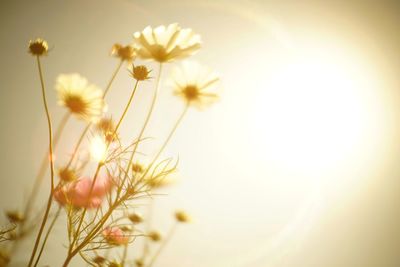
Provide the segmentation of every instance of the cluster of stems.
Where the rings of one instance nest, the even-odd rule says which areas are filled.
[[[146,197],[151,199],[149,186],[145,179],[156,179],[164,177],[174,171],[175,167],[169,168],[170,159],[158,173],[157,171],[163,163],[157,164],[160,156],[187,112],[188,104],[184,109],[173,126],[170,132],[158,150],[156,154],[140,175],[133,177],[130,173],[146,129],[151,119],[157,100],[162,70],[162,64],[160,63],[151,102],[144,121],[140,128],[139,134],[128,148],[123,149],[118,137],[118,131],[133,104],[135,94],[140,86],[140,81],[136,80],[128,101],[113,131],[112,136],[117,136],[119,148],[112,148],[112,140],[106,143],[106,158],[98,162],[93,176],[88,199],[89,203],[97,180],[102,169],[106,169],[107,173],[114,174],[118,173],[118,185],[114,193],[107,197],[108,204],[97,208],[93,215],[91,210],[92,217],[88,216],[89,205],[77,210],[71,204],[63,207],[57,205],[55,213],[51,214],[54,202],[54,189],[63,185],[64,181],[59,181],[56,186],[55,182],[54,151],[71,116],[69,112],[62,118],[53,137],[53,126],[46,96],[46,91],[40,57],[36,56],[41,86],[44,106],[48,124],[49,150],[42,162],[23,213],[24,219],[19,226],[19,233],[27,231],[28,223],[31,218],[31,213],[47,170],[50,167],[50,189],[46,205],[35,240],[28,265],[29,267],[38,265],[52,230],[64,207],[67,215],[68,247],[66,256],[62,266],[68,266],[73,258],[79,254],[90,266],[97,266],[90,257],[86,256],[85,251],[93,251],[97,254],[98,248],[114,248],[108,245],[101,236],[103,229],[109,224],[115,224],[119,219],[114,218],[121,208],[126,206],[129,201]],[[65,168],[73,166],[80,150],[81,145],[90,131],[93,124],[89,122],[83,130],[76,143]],[[148,259],[148,266],[152,266],[161,249],[165,246],[176,225],[175,224],[170,233],[161,244],[152,257]],[[124,62],[122,59],[117,66],[104,92],[103,99],[105,98]],[[124,244],[120,265],[124,266],[127,261],[129,244]],[[145,261],[148,256],[148,237],[144,242],[144,250],[140,260]],[[146,236],[145,232],[131,235],[133,241],[140,236]],[[18,238],[14,243],[13,251],[17,249]],[[112,163],[116,167],[110,171]],[[150,227],[150,221],[146,226]]]

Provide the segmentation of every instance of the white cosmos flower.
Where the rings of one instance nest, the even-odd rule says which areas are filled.
[[[143,59],[151,59],[160,62],[170,62],[176,59],[179,59],[187,57],[193,54],[199,50],[201,42],[201,38],[200,35],[196,34],[189,28],[183,29],[176,23],[166,26],[162,25],[155,28],[148,26],[141,32],[134,33],[134,37],[137,47],[137,54]]]
[[[188,105],[192,105],[200,109],[214,102],[218,99],[218,95],[213,92],[216,88],[217,83],[219,79],[217,75],[207,67],[203,66],[196,62],[192,61],[184,61],[180,67],[174,69],[172,75],[172,85],[174,88],[174,94],[184,99]]]
[[[76,73],[71,74],[60,74],[57,78],[55,87],[58,94],[58,104],[65,107],[78,118],[87,121],[95,122],[99,120],[105,110],[105,104],[103,98],[103,91],[96,86],[88,83],[87,79]]]

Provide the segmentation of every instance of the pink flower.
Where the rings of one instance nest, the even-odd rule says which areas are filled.
[[[129,241],[129,236],[126,236],[124,232],[118,227],[108,227],[103,230],[102,234],[105,239],[109,244],[114,245],[124,245],[128,243]]]
[[[112,179],[109,177],[98,177],[93,187],[91,194],[90,193],[93,182],[91,178],[83,178],[62,187],[57,187],[54,193],[54,198],[60,205],[64,205],[68,203],[77,208],[98,208],[102,203],[104,198],[111,189],[112,187]]]

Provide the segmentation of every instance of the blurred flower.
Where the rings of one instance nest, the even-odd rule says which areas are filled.
[[[92,261],[97,264],[100,265],[104,264],[106,261],[106,259],[104,257],[100,256],[96,256]]]
[[[151,188],[153,189],[157,189],[174,184],[175,180],[176,179],[173,179],[168,176],[164,177],[159,177],[151,178],[153,177],[146,178],[144,182]]]
[[[131,226],[127,225],[123,225],[119,227],[121,228],[120,229],[124,232],[132,232],[133,230],[133,228]]]
[[[151,70],[149,71],[146,66],[143,65],[135,66],[132,63],[132,66],[130,72],[133,78],[137,80],[138,81],[142,81],[150,79],[149,75],[151,71]]]
[[[148,236],[152,241],[157,242],[161,240],[162,238],[161,234],[158,232],[156,231],[152,231],[148,233]]]
[[[130,221],[136,224],[143,222],[143,218],[141,214],[137,213],[133,213],[128,216],[128,217]]]
[[[29,53],[33,54],[31,55],[39,56],[46,55],[48,51],[48,45],[46,41],[40,38],[35,39],[37,40],[31,40],[29,43]]]
[[[123,265],[115,261],[110,262],[108,263],[108,267],[123,267]]]
[[[196,62],[190,61],[186,61],[182,63],[182,68],[176,68],[173,72],[173,78],[172,85],[175,89],[174,94],[181,97],[186,101],[188,105],[192,105],[200,109],[207,105],[211,104],[218,99],[217,93],[209,92],[216,88],[215,86],[219,79],[216,74],[211,71],[207,68],[201,65]]]
[[[90,192],[93,182],[91,178],[83,178],[76,181],[60,187],[57,187],[54,192],[54,198],[60,205],[64,205],[69,204],[77,208],[96,208],[100,206],[104,198],[111,189],[112,187],[112,179],[109,177],[98,176],[92,190],[91,195]]]
[[[56,85],[56,89],[58,93],[58,101],[59,105],[67,107],[71,113],[75,115],[80,119],[97,122],[102,115],[105,109],[105,104],[103,98],[103,92],[96,86],[88,83],[87,79],[78,74],[74,73],[75,74],[60,74],[57,78]]]
[[[181,29],[176,22],[167,26],[162,25],[155,28],[148,26],[141,32],[134,32],[134,38],[138,47],[138,55],[143,59],[152,59],[158,62],[168,62],[187,57],[195,53],[200,47],[201,40],[200,35],[196,34],[190,29]]]
[[[121,59],[122,60],[130,62],[130,61],[134,60],[136,56],[136,52],[133,46],[129,45],[124,46],[118,43],[114,44],[111,51],[111,55],[112,55]]]
[[[135,262],[136,266],[139,267],[143,267],[144,265],[144,261],[141,259],[136,259]]]
[[[129,241],[129,236],[125,235],[124,231],[123,231],[118,227],[108,227],[103,230],[102,234],[105,239],[109,244],[114,245],[123,245],[128,243]]]
[[[134,162],[136,163],[132,163],[132,167],[131,167],[133,172],[136,174],[140,174],[144,172],[146,170],[147,166],[141,162]]]
[[[11,260],[9,250],[8,252],[5,248],[1,247],[3,248],[0,248],[0,266],[8,266],[8,265],[10,261]]]
[[[182,211],[176,211],[175,213],[175,217],[177,221],[183,223],[187,223],[191,221],[191,218],[190,217],[186,212]]]
[[[21,212],[17,211],[7,211],[6,214],[7,218],[11,221],[9,222],[16,223],[20,223],[24,221],[25,219],[24,215]]]
[[[60,180],[65,181],[63,182],[68,182],[75,181],[77,178],[77,174],[75,170],[71,168],[64,167],[64,168],[59,169],[59,172],[58,172]]]
[[[96,126],[96,130],[104,136],[106,142],[109,143],[110,143],[116,140],[117,138],[117,133],[114,134],[115,128],[115,126],[113,120],[110,118],[103,117],[97,122]]]

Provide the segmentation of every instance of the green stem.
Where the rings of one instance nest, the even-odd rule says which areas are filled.
[[[51,183],[51,188],[45,214],[42,221],[35,243],[31,256],[28,266],[32,266],[33,261],[39,244],[44,227],[46,223],[51,206],[52,202],[52,193],[54,189],[54,166],[53,143],[53,135],[52,128],[51,119],[48,107],[44,82],[40,60],[39,56],[36,57],[37,61],[38,69],[40,78],[42,91],[42,96],[48,125],[49,137],[49,145],[50,165],[50,169],[51,173],[50,177]]]

